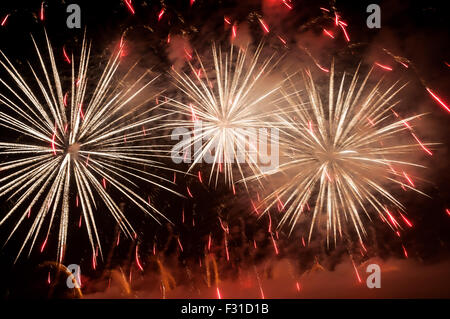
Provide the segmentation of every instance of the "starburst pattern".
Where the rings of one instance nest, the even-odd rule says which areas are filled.
[[[394,110],[396,103],[392,100],[402,88],[395,84],[383,91],[381,80],[370,89],[368,84],[370,73],[361,81],[357,70],[349,84],[344,73],[337,90],[334,81],[334,66],[330,73],[329,89],[326,101],[314,82],[311,73],[307,71],[300,77],[291,78],[283,91],[288,106],[278,116],[278,124],[282,130],[280,144],[284,157],[279,168],[268,173],[273,177],[283,175],[281,186],[272,190],[262,202],[266,212],[275,205],[285,211],[279,226],[288,222],[291,226],[291,231],[301,219],[310,221],[309,240],[315,224],[326,224],[327,243],[331,236],[336,241],[337,235],[342,236],[344,226],[351,224],[362,242],[366,232],[364,220],[371,220],[375,214],[396,230],[399,226],[394,216],[394,209],[399,215],[405,208],[392,191],[394,185],[426,195],[416,188],[410,170],[414,168],[424,167],[413,161],[414,153],[424,148],[431,154],[427,146],[432,144],[419,144],[411,137],[402,133],[410,132],[415,137],[411,122],[421,115],[416,115],[402,120]],[[305,83],[305,98],[298,88],[300,83]],[[250,179],[266,177],[260,174]]]
[[[157,220],[164,217],[148,200],[138,181],[149,183],[168,190],[169,181],[153,172],[150,168],[165,168],[158,160],[160,154],[155,144],[150,144],[155,138],[151,133],[158,128],[158,121],[167,115],[155,112],[159,105],[149,107],[148,97],[141,98],[156,78],[146,72],[124,88],[123,83],[132,72],[128,72],[119,82],[117,74],[122,50],[121,46],[113,53],[92,90],[88,79],[89,71],[90,44],[84,39],[82,44],[78,70],[75,69],[74,57],[69,61],[72,70],[67,92],[62,91],[68,81],[63,81],[57,67],[52,47],[46,33],[47,57],[43,55],[34,39],[40,70],[29,64],[35,83],[27,82],[22,74],[1,51],[0,63],[13,82],[9,84],[4,78],[0,79],[7,94],[0,94],[1,109],[0,114],[0,125],[8,130],[11,138],[16,134],[22,136],[14,142],[0,142],[0,153],[5,159],[0,166],[1,176],[0,196],[7,196],[13,207],[1,218],[0,225],[14,216],[18,216],[8,241],[27,217],[33,216],[32,224],[19,252],[17,259],[26,245],[30,243],[30,254],[43,227],[48,226],[41,252],[46,244],[54,224],[59,223],[57,259],[61,261],[64,255],[68,234],[69,222],[79,219],[73,213],[79,205],[92,248],[93,254],[101,247],[96,220],[96,210],[100,209],[98,199],[120,226],[121,231],[130,236],[136,234],[111,192],[127,199],[134,205]],[[92,72],[98,72],[98,68],[93,67]]]
[[[193,128],[193,136],[180,145],[182,149],[190,149],[194,146],[193,160],[188,172],[197,164],[203,161],[206,155],[212,157],[211,162],[212,166],[209,181],[211,182],[215,171],[215,184],[217,185],[219,174],[223,169],[225,182],[229,185],[233,185],[235,181],[233,170],[237,171],[241,179],[245,177],[243,162],[247,165],[254,174],[262,172],[258,164],[260,151],[257,146],[250,142],[258,139],[259,129],[268,128],[267,120],[272,111],[270,107],[279,98],[278,94],[282,81],[269,81],[269,76],[278,61],[273,55],[265,59],[261,59],[263,46],[261,43],[254,52],[248,48],[238,48],[231,46],[230,51],[225,53],[213,43],[212,47],[213,67],[207,68],[201,58],[197,55],[199,67],[195,67],[193,62],[189,62],[190,74],[173,70],[173,76],[176,81],[176,85],[186,96],[181,100],[169,99],[168,103],[178,110],[187,119],[176,121],[175,126]]]

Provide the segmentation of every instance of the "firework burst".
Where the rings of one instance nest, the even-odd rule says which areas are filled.
[[[90,54],[90,44],[83,40],[77,72],[73,55],[71,60],[71,79],[66,93],[63,88],[68,81],[63,81],[57,68],[53,50],[46,34],[48,58],[42,55],[33,37],[33,41],[43,76],[39,77],[37,69],[29,64],[36,83],[27,83],[22,75],[2,52],[0,63],[12,80],[12,85],[0,78],[6,92],[11,96],[0,94],[2,106],[0,113],[0,125],[13,134],[19,134],[15,142],[0,142],[0,153],[6,160],[1,163],[0,196],[7,196],[13,203],[12,207],[0,221],[0,225],[16,214],[18,218],[9,236],[8,241],[26,218],[32,215],[34,219],[18,254],[17,259],[30,241],[30,254],[42,229],[47,226],[45,239],[41,247],[42,252],[54,225],[59,220],[57,259],[61,261],[64,255],[68,233],[69,221],[78,218],[74,216],[75,207],[80,205],[82,217],[87,231],[94,256],[101,247],[95,217],[100,199],[126,235],[134,235],[134,230],[114,198],[107,191],[113,191],[131,202],[137,207],[157,220],[164,217],[146,198],[136,181],[143,181],[170,190],[166,185],[167,180],[151,172],[150,168],[165,168],[157,160],[161,154],[149,142],[155,139],[150,133],[158,127],[158,121],[166,115],[154,115],[156,107],[148,107],[148,97],[137,100],[156,78],[149,79],[148,71],[124,89],[121,81],[117,81],[117,71],[120,60],[122,46],[112,54],[93,90],[88,89],[88,66]],[[129,76],[130,70],[122,80]],[[40,88],[33,91],[33,87]]]
[[[279,60],[275,60],[273,55],[261,61],[260,57],[264,45],[260,44],[254,52],[247,48],[238,48],[231,46],[229,53],[224,53],[213,44],[212,47],[213,65],[210,72],[197,54],[199,69],[189,60],[190,74],[173,70],[173,76],[176,82],[176,86],[184,93],[185,99],[179,101],[172,99],[167,103],[174,107],[185,119],[178,120],[174,125],[178,127],[193,128],[193,136],[183,143],[182,149],[190,149],[194,147],[193,159],[188,172],[197,164],[205,160],[205,155],[213,157],[211,161],[212,166],[209,178],[210,183],[215,171],[215,185],[217,185],[219,174],[223,170],[225,183],[232,186],[235,182],[233,168],[237,170],[241,178],[245,176],[243,161],[251,169],[254,174],[261,172],[258,162],[259,148],[248,141],[257,139],[258,129],[268,126],[266,122],[270,113],[267,108],[278,99],[277,95],[279,91],[282,81],[273,81],[268,80],[269,75]]]
[[[300,95],[296,81],[290,80],[283,93],[289,105],[278,118],[281,129],[280,146],[285,157],[277,170],[273,170],[269,175],[281,174],[285,176],[282,186],[274,190],[262,201],[266,208],[265,212],[276,205],[285,211],[279,226],[289,222],[292,230],[301,217],[310,221],[309,240],[315,224],[326,223],[327,244],[333,236],[335,244],[338,233],[342,237],[344,225],[352,225],[362,243],[366,234],[364,219],[371,220],[373,215],[377,215],[392,228],[396,230],[400,227],[394,216],[403,212],[405,208],[390,189],[396,184],[405,190],[409,189],[425,195],[416,188],[410,173],[411,168],[424,167],[410,161],[414,154],[422,148],[431,153],[427,146],[431,144],[418,143],[410,122],[421,115],[400,119],[393,108],[397,103],[392,101],[401,88],[396,83],[386,90],[382,90],[380,81],[369,90],[368,83],[370,72],[361,82],[356,72],[348,85],[344,74],[336,91],[334,80],[334,67],[330,73],[329,92],[325,103],[309,72],[305,73],[300,81],[304,82],[306,87],[306,99]],[[403,136],[402,132],[410,132],[413,137]],[[256,175],[251,178],[261,178],[263,175]],[[405,141],[409,138],[411,143]]]

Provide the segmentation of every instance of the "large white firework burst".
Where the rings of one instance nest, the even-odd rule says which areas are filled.
[[[241,48],[231,46],[229,52],[224,52],[213,43],[212,48],[212,67],[207,67],[197,53],[198,68],[194,66],[193,62],[189,61],[190,70],[189,74],[174,69],[173,73],[178,89],[184,93],[184,97],[178,100],[169,99],[168,103],[181,113],[184,119],[174,121],[173,125],[192,129],[193,135],[180,144],[182,149],[193,149],[192,159],[188,172],[204,160],[205,154],[213,157],[209,179],[210,183],[215,171],[215,185],[217,185],[219,175],[223,170],[225,183],[234,187],[235,177],[233,172],[237,172],[239,180],[244,181],[245,174],[243,162],[255,174],[261,173],[259,157],[260,153],[258,146],[251,142],[261,137],[260,129],[267,128],[269,117],[273,111],[271,107],[277,100],[282,81],[270,78],[272,69],[276,66],[279,60],[273,55],[266,58],[261,58],[263,47],[262,43],[253,51],[249,47]],[[183,156],[191,153],[186,151]]]
[[[27,82],[22,74],[1,51],[0,63],[13,82],[9,83],[4,77],[0,79],[4,93],[0,93],[0,124],[15,142],[0,142],[0,153],[5,160],[1,163],[0,196],[5,196],[13,203],[11,209],[0,219],[0,225],[13,216],[19,214],[8,240],[31,213],[33,221],[17,257],[17,259],[28,242],[31,250],[45,224],[47,228],[41,251],[45,245],[55,223],[59,222],[57,259],[61,261],[64,255],[68,234],[69,220],[79,220],[73,213],[75,206],[80,205],[83,219],[93,251],[101,247],[95,217],[99,199],[117,222],[125,235],[134,235],[134,230],[114,198],[107,191],[113,191],[127,199],[144,212],[157,219],[163,216],[147,199],[145,192],[141,189],[142,181],[167,189],[168,181],[152,172],[151,168],[164,168],[157,160],[160,153],[150,144],[159,119],[165,116],[154,111],[159,106],[149,106],[149,96],[142,97],[155,78],[146,72],[126,87],[122,83],[127,76],[131,76],[129,71],[119,82],[117,74],[122,50],[121,45],[111,56],[93,90],[88,89],[89,73],[90,44],[83,40],[78,69],[72,55],[70,81],[63,81],[57,67],[52,47],[46,33],[47,56],[42,55],[33,37],[39,63],[35,66],[29,64],[35,82]],[[99,67],[92,67],[92,72],[98,72]]]
[[[337,88],[334,80],[334,66],[330,72],[329,88],[325,98],[320,92],[313,80],[311,73],[307,71],[301,76],[291,77],[283,92],[287,105],[277,116],[280,129],[280,149],[284,156],[278,169],[268,173],[274,178],[271,182],[280,185],[268,194],[262,202],[266,212],[274,205],[284,212],[280,225],[287,223],[291,225],[291,231],[300,220],[310,221],[309,241],[315,224],[326,224],[327,244],[332,236],[335,243],[338,234],[342,236],[344,226],[352,225],[362,243],[366,233],[364,219],[370,220],[377,215],[396,231],[400,226],[396,219],[403,217],[405,208],[392,191],[392,186],[397,185],[405,190],[409,189],[425,195],[415,187],[411,172],[411,168],[424,167],[413,162],[414,154],[422,149],[431,155],[431,151],[418,139],[410,122],[421,115],[417,115],[403,119],[393,110],[396,103],[393,99],[401,88],[396,83],[384,90],[381,81],[369,89],[368,82],[371,71],[360,81],[357,70],[349,83],[345,72]],[[250,179],[261,179],[265,175],[259,174]],[[305,85],[304,93],[299,90],[301,82]],[[412,135],[402,135],[406,131]]]

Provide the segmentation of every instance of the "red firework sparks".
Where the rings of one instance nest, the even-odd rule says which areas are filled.
[[[44,2],[41,3],[40,16],[40,20],[43,21],[44,21]]]
[[[433,98],[434,99],[448,112],[450,113],[450,108],[446,105],[448,104],[444,103],[442,99],[438,97],[435,93],[428,88],[425,89],[428,91],[428,92]]]
[[[70,64],[71,62],[71,61],[66,51],[64,45],[63,47],[63,52],[64,58],[66,61],[66,62]]]
[[[134,16],[135,12],[135,11],[132,5],[131,0],[124,0],[125,3],[127,7],[131,14],[132,13]]]
[[[1,26],[5,26],[6,23],[9,16],[9,14],[7,14],[3,19],[1,23]]]
[[[135,254],[136,263],[138,267],[142,272],[143,270],[143,268],[140,262],[139,258],[138,249],[138,245],[136,245]]]
[[[270,32],[270,31],[266,23],[261,19],[259,19],[259,21],[263,29],[266,34]]]
[[[164,8],[162,9],[161,10],[158,16],[158,21],[160,21],[164,14],[165,10]]]
[[[379,67],[383,69],[388,71],[392,71],[393,70],[392,67],[378,63],[379,62],[375,62],[374,64]]]
[[[324,34],[325,34],[330,37],[334,39],[335,38],[333,34],[329,31],[325,29],[323,29]]]

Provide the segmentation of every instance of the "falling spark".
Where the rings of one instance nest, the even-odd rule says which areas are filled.
[[[409,227],[413,227],[412,223],[402,214],[400,213],[401,216],[404,221]]]
[[[415,139],[425,152],[429,154],[429,155],[433,155],[433,153],[420,141],[414,133],[411,133],[412,135]]]
[[[345,27],[344,24],[340,23],[339,25],[343,31],[345,37],[347,42],[351,41],[350,40],[350,39],[347,32]]]
[[[10,14],[7,14],[3,19],[1,23],[1,26],[5,26],[5,25]]]
[[[40,16],[40,20],[43,21],[44,21],[44,2],[41,3]]]
[[[271,234],[271,239],[273,244],[274,250],[277,256],[279,253],[279,251],[275,240],[273,236],[273,234]]]
[[[286,40],[280,36],[279,35],[277,36],[280,41],[285,45],[287,44]]]
[[[403,174],[406,179],[411,186],[415,187],[415,186],[411,178],[404,172],[403,173]]]
[[[165,8],[161,9],[160,13],[158,15],[158,20],[159,22],[164,14],[165,10],[166,9],[163,9]]]
[[[125,3],[129,11],[134,15],[135,13],[135,11],[133,7],[131,2],[133,1],[131,0],[124,0]]]
[[[135,257],[136,263],[138,267],[142,272],[143,270],[143,268],[140,262],[139,258],[138,249],[139,245],[136,245],[135,253]]]
[[[218,299],[222,299],[221,294],[218,286],[216,289]]]
[[[357,278],[357,279],[360,284],[362,281],[357,268],[352,258],[352,262]]]
[[[375,62],[375,66],[376,65],[381,68],[388,71],[392,71],[393,70],[392,67],[378,63],[379,62]]]
[[[324,33],[330,37],[334,39],[335,38],[333,34],[329,31],[328,31],[325,29],[323,29]]]
[[[237,35],[237,27],[238,26],[234,25],[232,27],[232,39],[235,39]]]
[[[226,233],[224,237],[224,242],[226,254],[226,260],[229,261],[230,259],[228,247],[228,243]]]
[[[431,96],[444,108],[446,108],[444,109],[448,111],[446,112],[450,112],[450,108],[444,103],[442,99],[438,97],[435,93],[428,88],[426,88],[426,89]]]
[[[177,237],[177,241],[179,246],[181,250],[182,253],[183,251],[183,246],[182,245],[179,237]]]
[[[329,69],[322,67],[320,64],[316,63],[317,67],[323,71],[327,73],[329,72]]]
[[[290,10],[293,8],[291,4],[287,2],[290,0],[282,0],[283,4]]]
[[[42,253],[45,248],[45,245],[46,247],[48,236],[43,243],[41,247],[40,253],[41,252]]]
[[[263,29],[266,34],[270,32],[268,27],[266,23],[263,21],[265,20],[259,19],[259,21]]]
[[[408,258],[408,254],[406,249],[404,245],[402,245],[402,247],[404,254],[405,258]]]
[[[71,61],[66,51],[64,45],[63,48],[63,54],[66,61],[66,62],[70,64],[71,62]]]

